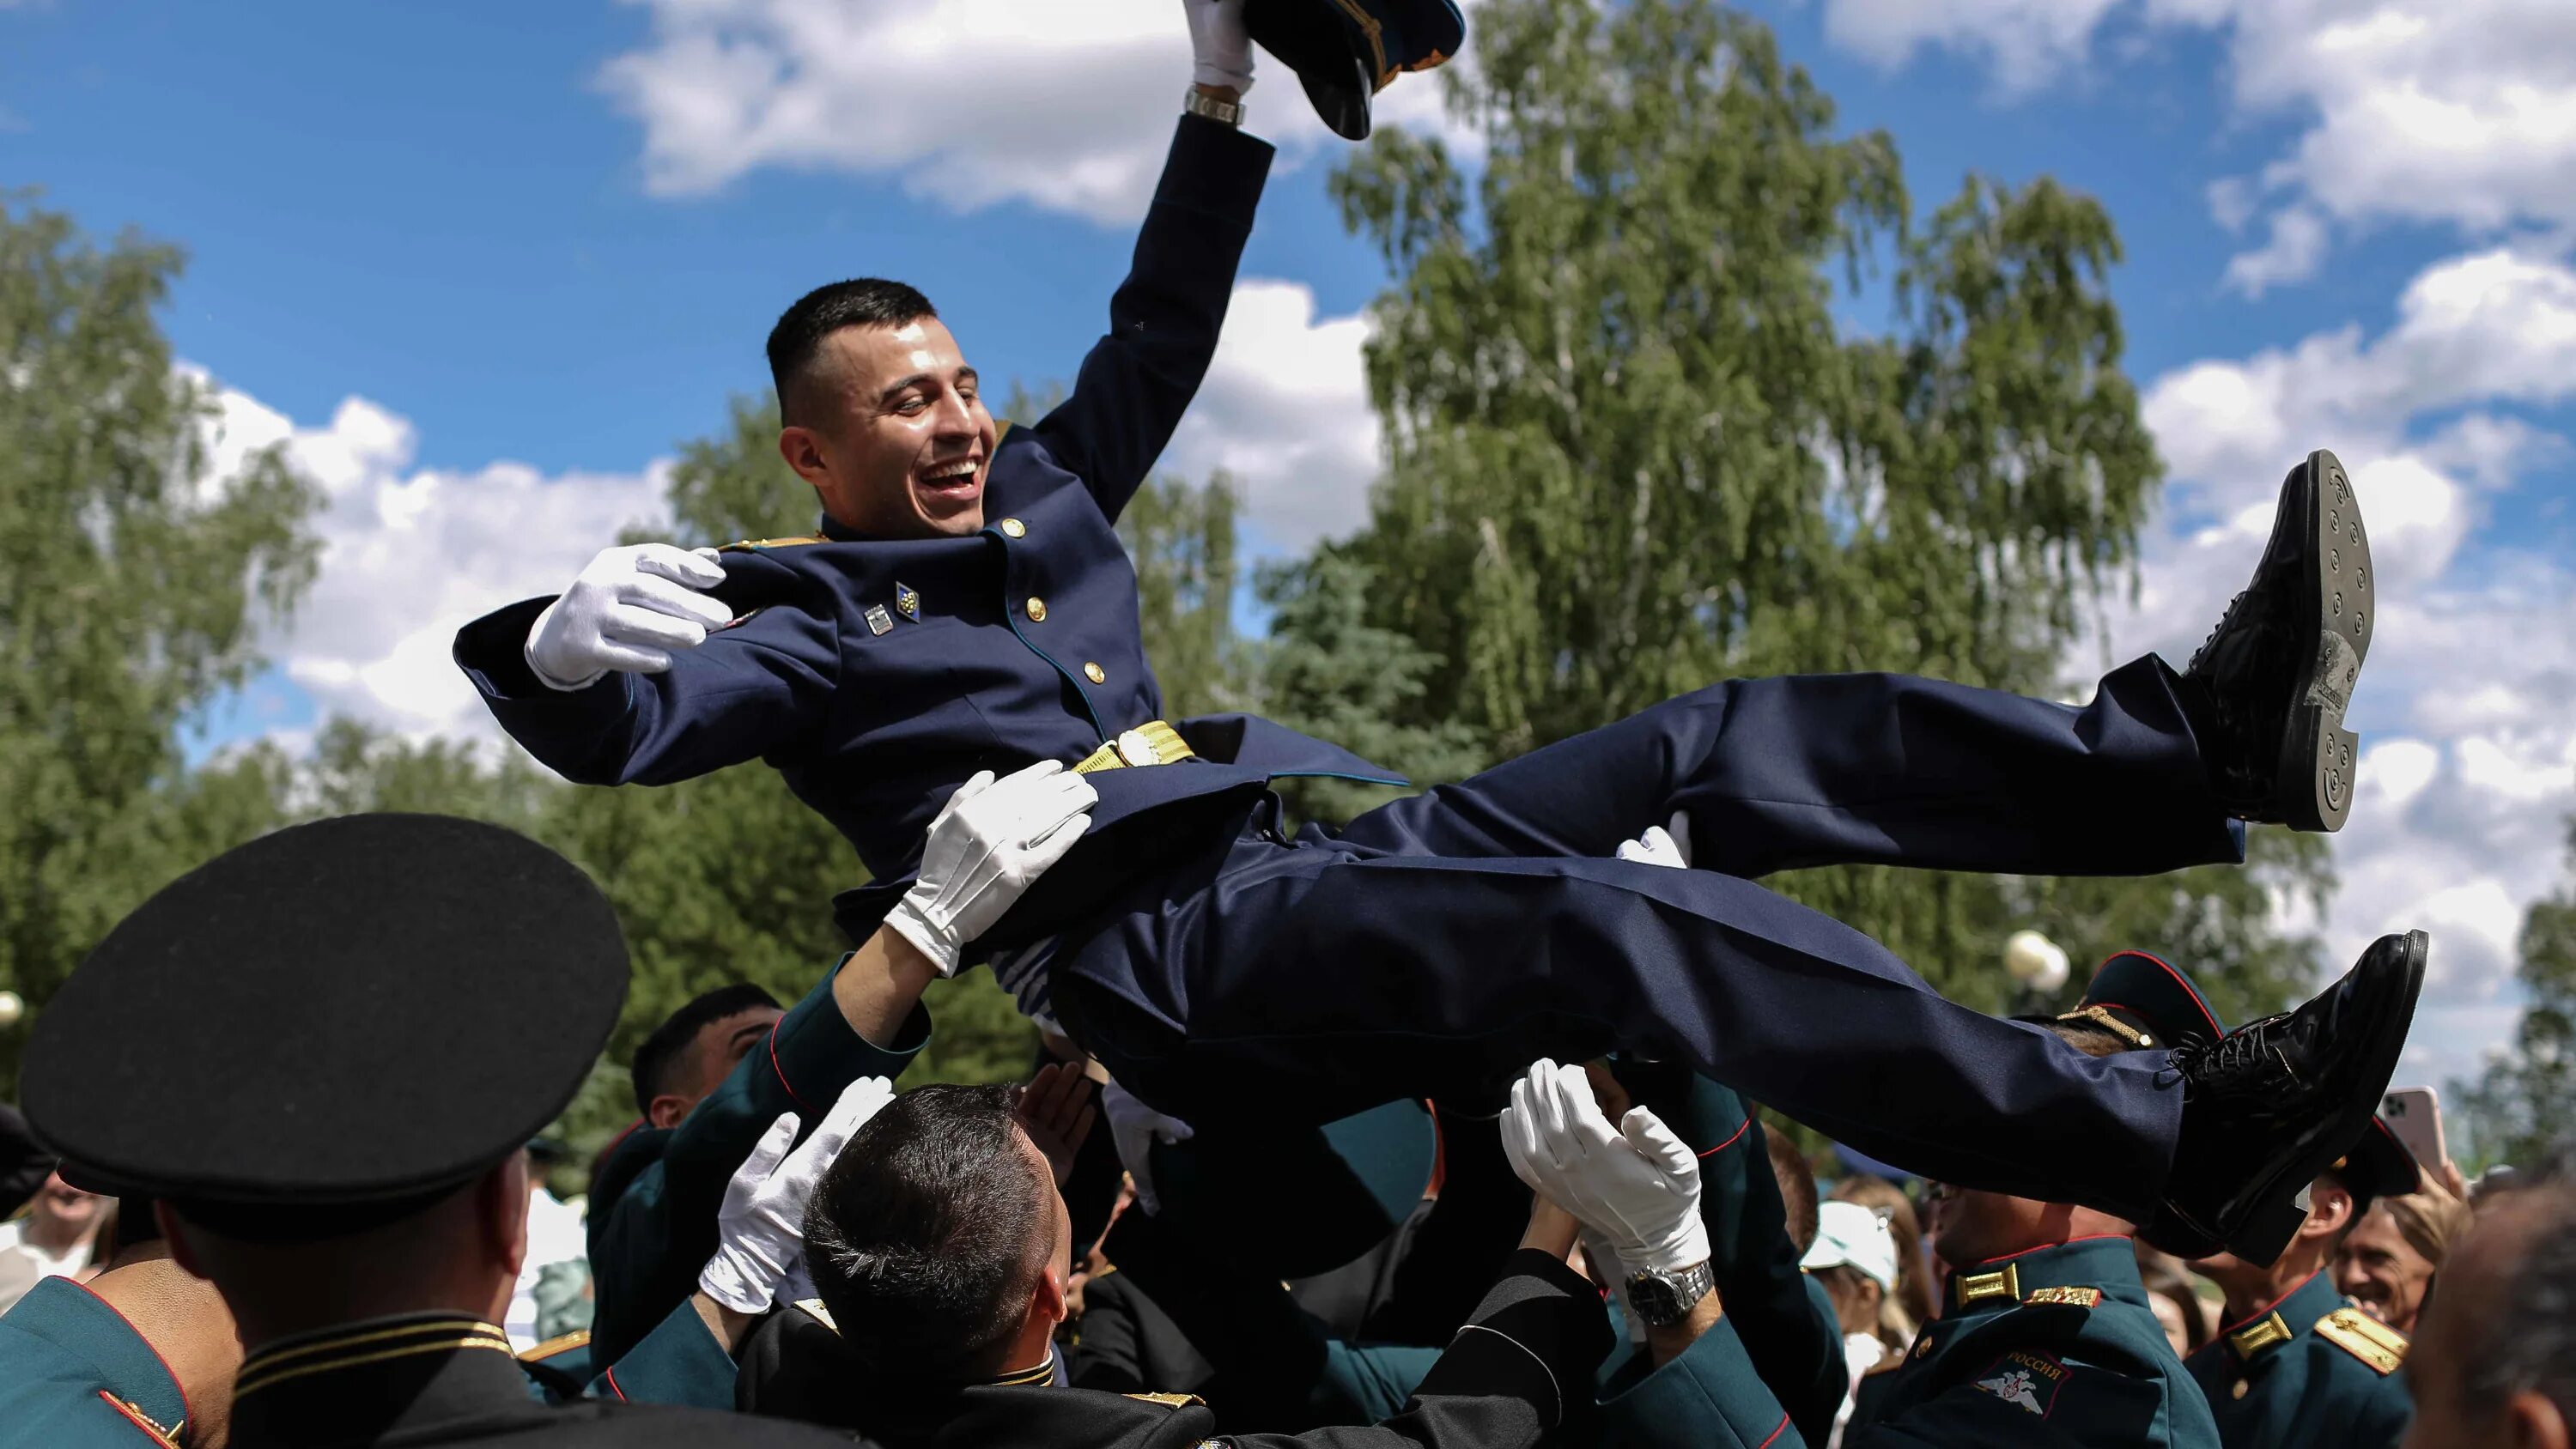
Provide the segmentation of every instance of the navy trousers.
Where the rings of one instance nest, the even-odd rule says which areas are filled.
[[[2243,829],[2218,807],[2166,665],[2149,656],[2110,674],[2082,709],[1891,674],[1726,681],[1352,821],[1283,839],[1265,800],[1218,851],[1139,886],[1058,958],[1053,998],[1087,1046],[1138,1096],[1196,1123],[1320,1122],[1394,1098],[1485,1092],[1541,1055],[1576,1061],[1625,1047],[1677,1059],[1868,1154],[1942,1181],[2146,1217],[2162,1193],[2182,1100],[2161,1052],[2091,1059],[2039,1029],[1953,1005],[1871,938],[1752,883],[1771,870],[1841,862],[2054,875],[2136,875],[2243,857]],[[1617,846],[1679,810],[1689,814],[1695,869],[1683,871],[1610,859]]]

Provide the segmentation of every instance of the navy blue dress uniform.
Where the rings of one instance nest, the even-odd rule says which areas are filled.
[[[620,1361],[663,1317],[689,1298],[701,1270],[718,1245],[717,1213],[729,1180],[776,1117],[792,1110],[810,1127],[852,1082],[871,1075],[897,1079],[930,1039],[929,1016],[917,1006],[888,1047],[870,1043],[853,1030],[832,996],[837,964],[682,1122],[671,1128],[635,1127],[604,1154],[591,1186],[587,1250],[597,1297],[588,1350],[599,1363]]]
[[[1211,358],[1271,151],[1220,123],[1184,116],[1110,320],[1061,408],[1001,440],[988,464],[984,528],[973,536],[870,541],[827,519],[818,537],[737,546],[721,555],[735,621],[655,675],[614,672],[580,691],[550,690],[528,670],[522,646],[548,598],[508,606],[460,630],[454,655],[503,727],[547,765],[580,783],[666,783],[760,757],[849,839],[877,882],[844,895],[835,913],[861,939],[908,886],[928,820],[971,773],[1054,759],[1088,772],[1100,795],[1090,832],[979,943],[987,952],[1049,951],[1045,1005],[1134,1093],[1190,1121],[1296,1113],[1306,1123],[1498,1080],[1539,1056],[1586,1060],[1627,1046],[1682,1060],[1864,1152],[1949,1180],[2153,1218],[2148,1185],[2174,1180],[2185,1096],[2162,1062],[2086,1062],[2041,1032],[1955,1007],[1870,939],[1750,883],[1771,871],[1845,861],[2020,874],[2145,874],[2242,856],[2241,813],[2336,825],[2349,802],[2349,742],[2339,716],[2366,642],[2366,545],[2342,467],[2320,452],[2287,483],[2268,576],[2203,654],[2254,663],[2271,716],[2148,656],[2113,672],[2083,709],[1920,679],[1866,674],[1723,682],[1331,830],[1281,834],[1271,781],[1306,774],[1399,784],[1395,775],[1340,748],[1240,713],[1168,723],[1139,635],[1134,575],[1112,526],[1180,419]],[[1679,810],[1689,815],[1704,868],[1679,872],[1609,859],[1619,844]],[[2317,763],[2312,800],[2274,778],[2291,709]],[[2087,1140],[2088,1154],[2028,1154],[1958,1120],[1971,1101],[2026,1140]],[[2238,757],[2263,759],[2250,796],[2225,771]]]
[[[508,1162],[574,1096],[615,1021],[627,987],[627,951],[605,897],[568,861],[504,829],[436,816],[368,815],[293,827],[231,851],[164,888],[119,924],[59,990],[29,1040],[22,1087],[30,1124],[95,1189],[158,1197],[195,1230],[273,1254],[279,1278],[260,1287],[266,1313],[296,1314],[302,1247],[373,1231],[398,1255],[409,1223]],[[239,1449],[327,1445],[824,1443],[790,1426],[602,1400],[550,1405],[497,1326],[425,1303],[409,1310],[393,1295],[379,1314],[253,1345],[234,1383],[229,1441]],[[103,1393],[163,1430],[174,1407],[134,1326],[55,1297],[50,1315],[8,1325],[52,1375],[26,1392],[60,1408]],[[686,1308],[636,1361],[678,1395],[706,1397],[715,1340]],[[328,1305],[367,1290],[334,1261]]]
[[[2336,1290],[2328,1273],[2320,1271],[2266,1309],[2225,1329],[2185,1362],[2208,1398],[2227,1449],[2395,1449],[2413,1415],[2403,1371],[2409,1337],[2376,1321]],[[2420,1166],[2383,1123],[2375,1120],[2361,1142],[2331,1171],[2352,1193],[2356,1219],[2379,1196],[2414,1191]]]

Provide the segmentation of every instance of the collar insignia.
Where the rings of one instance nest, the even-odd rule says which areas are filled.
[[[2249,1360],[2270,1347],[2289,1342],[2294,1337],[2280,1314],[2276,1310],[2244,1327],[2230,1332],[2227,1336],[2230,1346],[2241,1360]]]
[[[2019,1302],[2021,1298],[2017,1264],[2009,1263],[1997,1271],[1961,1276],[1953,1280],[1956,1303],[1961,1307],[1989,1301]]]

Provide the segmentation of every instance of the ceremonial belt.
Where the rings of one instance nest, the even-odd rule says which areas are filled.
[[[1171,725],[1161,720],[1152,720],[1105,743],[1072,768],[1079,774],[1107,769],[1177,763],[1195,757],[1195,753]]]

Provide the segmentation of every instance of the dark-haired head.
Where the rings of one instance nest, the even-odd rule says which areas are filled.
[[[702,994],[683,1005],[653,1031],[633,1054],[630,1073],[637,1110],[654,1127],[673,1127],[719,1084],[757,1043],[783,1014],[772,995],[752,983],[736,983]]]
[[[1045,1362],[1052,1330],[1065,1314],[1065,1287],[1070,1268],[1070,1226],[1046,1159],[1016,1123],[1009,1088],[938,1085],[904,1093],[862,1127],[826,1174],[809,1206],[805,1227],[809,1267],[819,1294],[852,1353],[880,1387],[929,1389],[982,1381]]]
[[[816,491],[824,512],[849,533],[864,538],[919,538],[972,535],[983,526],[982,490],[997,432],[982,400],[979,377],[926,297],[903,283],[871,278],[835,282],[805,294],[778,319],[766,350],[781,411],[780,455]]]

